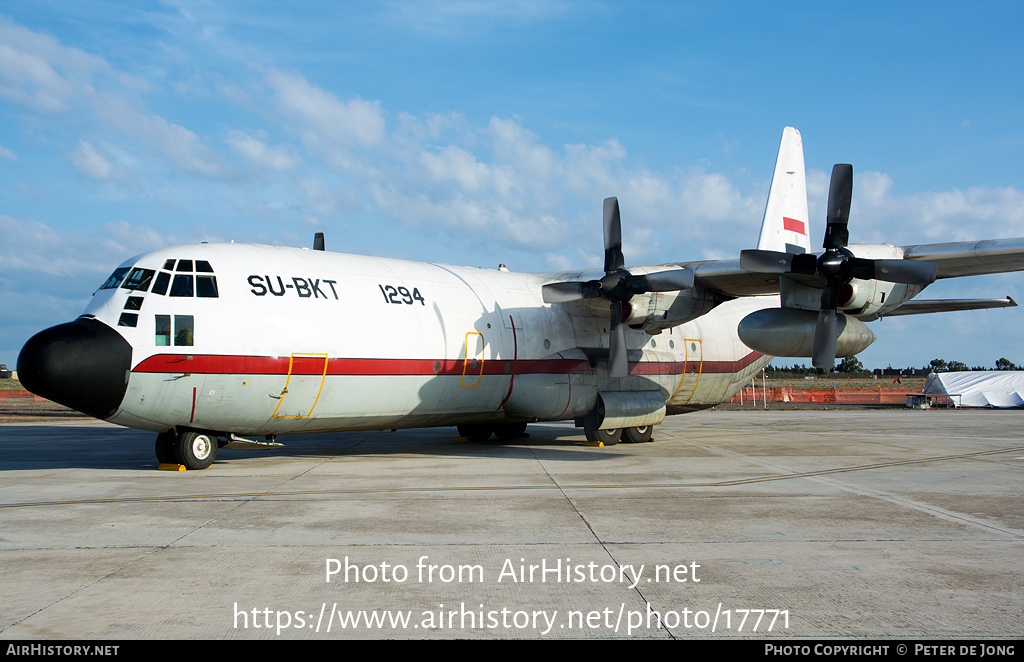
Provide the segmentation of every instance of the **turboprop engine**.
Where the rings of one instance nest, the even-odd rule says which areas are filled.
[[[903,288],[899,296],[901,302],[907,300],[937,278],[936,263],[903,259],[882,259],[859,257],[848,248],[849,233],[848,226],[852,196],[853,170],[850,164],[836,164],[832,172],[828,197],[827,222],[822,254],[792,253],[767,250],[746,250],[741,252],[740,266],[749,271],[797,276],[815,276],[820,284],[820,298],[813,331],[805,338],[805,311],[785,309],[776,311],[777,318],[755,313],[742,321],[747,323],[747,340],[741,327],[740,336],[749,347],[756,348],[779,345],[791,348],[781,353],[762,349],[765,353],[777,356],[811,356],[813,365],[818,368],[832,368],[836,357],[853,355],[870,345],[876,337],[861,323],[838,309],[857,304],[858,295],[862,298],[865,313],[872,297],[866,292],[860,292],[854,281],[880,281],[908,286],[915,289]],[[776,341],[765,336],[764,323],[770,319],[777,319],[781,324],[775,329],[783,338]],[[848,335],[850,346],[861,348],[850,350],[841,344],[843,335]],[[804,350],[805,341],[809,338],[812,346],[811,350]],[[879,304],[885,301],[883,292]],[[890,306],[899,305],[890,300]]]
[[[739,338],[749,347],[766,355],[784,357],[813,357],[818,313],[813,311],[782,308],[769,308],[757,311],[745,317],[738,326]],[[872,344],[876,337],[866,324],[855,318],[839,313],[837,320],[836,357],[854,356]]]

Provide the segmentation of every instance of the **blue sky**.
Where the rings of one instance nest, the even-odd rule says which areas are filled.
[[[755,244],[782,127],[797,126],[804,138],[813,237],[822,236],[828,173],[836,161],[855,164],[851,241],[905,244],[1024,236],[1024,124],[1021,120],[1024,54],[1018,43],[1024,7],[1012,2],[733,3],[432,0],[356,2],[154,2],[7,0],[0,8],[0,361],[11,366],[31,333],[76,317],[105,276],[125,258],[162,245],[229,240],[308,246],[315,231],[324,231],[331,250],[530,271],[601,266],[601,206],[604,196],[619,196],[628,264],[735,256]],[[880,339],[859,357],[867,366],[923,365],[935,357],[991,367],[1000,356],[1024,364],[1023,313],[1013,309],[888,319],[871,326]],[[922,297],[1024,296],[1024,273],[937,282]]]

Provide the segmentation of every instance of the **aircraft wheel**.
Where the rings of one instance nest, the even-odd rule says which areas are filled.
[[[495,435],[500,440],[509,440],[527,437],[526,431],[527,427],[527,423],[514,423],[500,424],[495,427]]]
[[[178,460],[175,454],[175,448],[176,436],[173,429],[158,434],[156,438],[155,450],[159,464],[177,464]]]
[[[627,428],[623,430],[623,436],[622,441],[626,443],[642,443],[651,441],[653,433],[653,426],[648,425],[640,427]]]
[[[457,429],[460,436],[468,438],[471,442],[483,442],[489,440],[493,432],[493,427],[481,424],[475,424],[473,425],[458,425]]]
[[[588,441],[595,442],[599,441],[606,446],[611,446],[617,444],[620,440],[623,433],[622,429],[603,430],[592,427],[585,424],[584,429],[585,435]]]
[[[190,431],[182,433],[177,436],[176,453],[178,463],[191,470],[205,469],[212,464],[217,454],[218,444],[216,437],[207,433]]]

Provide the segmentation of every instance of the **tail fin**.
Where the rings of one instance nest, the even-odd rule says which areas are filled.
[[[783,133],[758,243],[757,249],[797,253],[805,253],[810,251],[807,198],[805,172],[801,135],[794,127],[786,127]]]

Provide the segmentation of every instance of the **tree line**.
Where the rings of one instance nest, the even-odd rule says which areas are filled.
[[[911,366],[896,368],[890,365],[886,368],[867,369],[857,357],[848,357],[843,359],[831,369],[823,369],[795,363],[791,366],[769,364],[765,371],[770,374],[799,376],[822,375],[837,373],[852,376],[858,374],[873,375],[926,374],[930,372],[994,371],[1024,370],[1024,366],[1018,366],[1003,356],[996,360],[994,367],[980,366],[969,366],[962,362],[953,360],[933,359],[928,365],[920,367]]]

